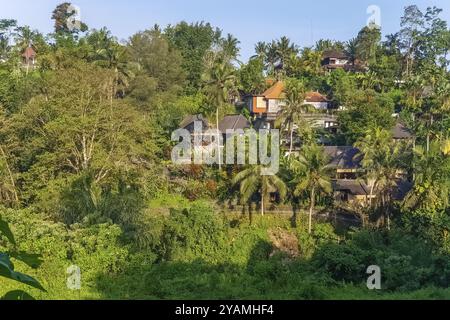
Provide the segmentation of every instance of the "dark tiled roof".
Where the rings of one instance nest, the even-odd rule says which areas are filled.
[[[335,50],[325,50],[323,54],[323,59],[335,58],[340,59],[348,59],[347,55],[344,52]]]
[[[358,180],[341,179],[333,181],[333,191],[346,191],[354,195],[370,195],[370,187],[362,181]],[[408,193],[412,188],[413,184],[405,180],[398,179],[396,182],[397,187],[393,191],[392,195],[395,200],[400,201],[404,199]]]
[[[269,123],[266,118],[259,118],[254,121],[254,129],[256,130],[260,130],[267,129],[269,124]]]
[[[325,153],[330,157],[330,165],[339,169],[361,169],[361,164],[362,156],[359,156],[360,150],[351,146],[325,146],[324,149]]]
[[[338,191],[347,191],[352,194],[355,195],[368,195],[370,194],[370,190],[368,186],[362,182],[358,180],[346,180],[340,179],[342,180],[337,180],[333,181],[333,190]]]
[[[397,187],[395,191],[394,190],[393,198],[400,201],[403,200],[412,189],[414,184],[406,180],[399,179],[397,182]]]
[[[409,129],[405,127],[402,123],[397,123],[395,127],[394,127],[392,131],[394,140],[395,139],[410,139],[414,136],[413,135]]]
[[[191,125],[192,124],[197,121],[202,121],[204,127],[208,127],[208,123],[203,117],[201,114],[196,114],[198,115],[190,115],[186,116],[180,124],[180,128],[184,129]]]
[[[251,126],[249,121],[242,115],[227,115],[219,124],[219,129],[222,133],[226,133],[227,130],[248,129]]]

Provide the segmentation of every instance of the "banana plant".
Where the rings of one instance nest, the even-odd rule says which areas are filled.
[[[14,265],[11,260],[11,257],[24,262],[29,265],[34,267],[40,264],[39,255],[31,255],[15,250],[12,252],[4,253],[0,252],[0,277],[1,277],[22,283],[45,292],[47,292],[37,280],[30,276],[16,271]],[[5,294],[0,300],[33,300],[34,298],[27,293],[21,290],[15,290]],[[3,235],[13,246],[15,249],[16,245],[15,239],[7,222],[3,220],[0,215],[0,237]]]

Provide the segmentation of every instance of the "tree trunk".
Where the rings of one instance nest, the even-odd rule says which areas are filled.
[[[293,135],[294,129],[293,125],[291,125],[290,132],[290,142],[289,157],[290,159],[293,149]]]
[[[221,170],[222,166],[221,152],[220,148],[221,148],[220,144],[220,140],[219,123],[219,107],[217,107],[216,110],[216,119],[217,137],[216,135],[217,144],[218,162],[219,170]]]
[[[414,182],[415,180],[416,175],[415,170],[415,165],[413,160],[412,162],[412,177]],[[415,154],[416,148],[416,137],[414,134],[413,139],[413,154]],[[413,111],[412,118],[413,124],[415,127],[415,124],[416,120],[415,115]]]
[[[429,129],[428,127],[427,138],[427,153],[431,152],[430,151],[431,138],[431,134],[430,132],[434,122],[434,119],[432,113],[430,116]]]
[[[264,207],[264,192],[262,192],[261,195],[261,214],[263,217],[265,212]]]
[[[372,204],[373,194],[375,183],[372,183],[371,186],[369,198],[369,205],[372,209]]]
[[[315,205],[315,188],[312,188],[311,193],[310,205],[309,222],[309,226],[308,231],[310,235],[312,232],[312,217]]]
[[[391,230],[391,226],[390,211],[391,200],[388,193],[387,195],[386,193],[384,200],[386,209],[385,209],[387,217],[387,228],[389,232]]]
[[[389,232],[391,229],[390,224],[391,226],[390,219],[390,214],[388,211],[387,216],[387,228]]]

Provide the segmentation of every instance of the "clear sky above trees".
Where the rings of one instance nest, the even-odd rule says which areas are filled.
[[[256,41],[268,41],[285,35],[299,45],[308,46],[322,38],[329,38],[339,40],[347,40],[353,37],[367,21],[366,9],[370,5],[378,5],[381,9],[383,33],[388,34],[398,31],[400,18],[404,7],[413,3],[424,9],[428,6],[435,6],[444,9],[442,18],[450,22],[450,2],[446,0],[418,0],[412,1],[402,0],[398,1],[382,0],[357,0],[338,2],[324,0],[320,1],[288,0],[275,1],[263,0],[249,0],[243,1],[235,0],[221,1],[199,0],[135,0],[127,2],[116,0],[111,1],[101,0],[92,1],[84,0],[72,1],[81,8],[83,20],[92,28],[99,28],[106,26],[121,39],[126,39],[137,31],[147,29],[157,23],[163,26],[184,20],[191,22],[204,20],[223,29],[225,34],[230,32],[241,41],[242,57],[245,60],[253,54]],[[18,0],[12,2],[8,0],[0,0],[0,18],[17,18],[20,25],[28,25],[46,33],[52,31],[53,23],[49,18],[52,10],[63,0],[42,0],[38,1]]]

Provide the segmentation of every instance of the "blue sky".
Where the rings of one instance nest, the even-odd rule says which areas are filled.
[[[327,38],[339,40],[347,40],[355,36],[361,27],[365,25],[368,18],[366,11],[369,5],[378,5],[381,10],[381,24],[384,35],[398,30],[404,7],[410,4],[416,4],[422,9],[434,5],[444,9],[443,18],[450,22],[450,0],[344,0],[340,1],[322,0],[225,0],[85,0],[75,0],[71,2],[81,8],[82,20],[92,28],[108,27],[119,39],[127,39],[131,34],[150,27],[157,23],[163,26],[184,20],[189,22],[206,21],[223,29],[224,33],[231,33],[241,41],[242,59],[246,59],[253,54],[254,44],[258,41],[268,41],[286,35],[301,46],[309,46],[320,38]],[[30,26],[46,33],[52,31],[51,11],[63,0],[0,0],[0,18],[13,18],[18,20],[20,24]]]

